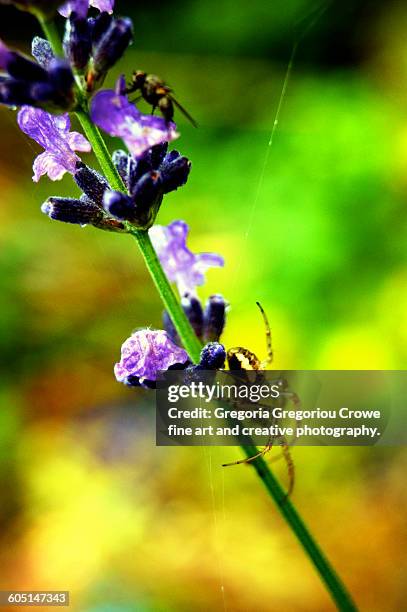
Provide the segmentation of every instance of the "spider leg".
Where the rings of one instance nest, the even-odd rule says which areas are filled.
[[[274,461],[282,457],[285,459],[287,466],[289,480],[288,487],[283,503],[290,497],[294,488],[295,480],[295,467],[289,450],[289,446],[285,438],[286,437],[280,437],[280,444],[282,448],[282,453],[278,457],[274,457],[271,461]],[[274,442],[275,436],[270,436],[267,445],[260,451],[251,457],[233,462],[224,464],[222,464],[222,467],[229,467],[231,466],[250,463],[259,458],[267,454],[272,448]]]
[[[230,466],[250,463],[258,458],[263,456],[268,453],[271,449],[274,441],[274,436],[270,436],[268,441],[265,447],[260,451],[254,455],[248,458],[239,460],[234,462],[223,464],[222,463],[222,467],[230,467]]]
[[[258,458],[263,456],[267,454],[272,448],[274,441],[277,437],[274,435],[270,435],[266,444],[263,449],[251,457],[243,459],[230,463],[222,464],[222,467],[230,467],[230,466],[250,463]],[[272,422],[273,426],[275,423],[275,419],[273,419]]]
[[[281,438],[282,455],[284,456],[287,466],[289,481],[288,487],[284,501],[288,499],[292,493],[294,487],[295,481],[295,468],[294,463],[292,459],[288,444],[285,437]]]
[[[264,369],[273,362],[273,353],[271,335],[271,331],[268,319],[266,314],[260,303],[256,301],[256,303],[259,308],[263,318],[265,326],[266,332],[266,336],[267,358],[261,364],[261,369]]]
[[[301,401],[297,393],[288,390],[288,391],[281,393],[281,395],[289,399],[293,404],[295,408],[300,410],[302,405]],[[294,419],[295,423],[294,428],[294,435],[290,442],[291,447],[292,446],[298,438],[297,433],[297,428],[300,423],[299,419]]]

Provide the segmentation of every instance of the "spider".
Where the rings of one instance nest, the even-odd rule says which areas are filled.
[[[256,303],[262,315],[266,331],[266,336],[267,358],[262,361],[251,351],[242,347],[236,347],[232,348],[227,351],[227,359],[229,367],[235,377],[243,381],[259,384],[264,383],[263,370],[273,362],[273,354],[270,325],[266,314],[260,303]],[[287,497],[291,494],[294,486],[295,474],[294,464],[289,451],[289,447],[287,441],[284,436],[280,436],[278,440],[282,448],[282,453],[287,465],[289,480],[289,484],[287,492]],[[226,467],[252,462],[258,458],[263,456],[271,450],[276,436],[270,436],[269,440],[264,448],[254,455],[248,458],[229,463],[222,464]],[[281,389],[280,396],[289,399],[297,406],[301,405],[298,395],[288,389],[287,381],[280,378],[277,382]],[[256,403],[256,405],[261,407],[261,404]],[[264,406],[266,409],[270,406]]]

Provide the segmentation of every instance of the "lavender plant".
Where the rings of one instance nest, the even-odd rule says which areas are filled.
[[[197,292],[209,268],[224,265],[222,256],[211,253],[193,254],[187,246],[188,225],[183,221],[175,221],[166,227],[154,224],[166,194],[180,188],[187,182],[192,163],[176,150],[167,148],[179,135],[175,124],[161,117],[142,113],[127,97],[125,77],[119,76],[114,89],[102,89],[105,78],[131,43],[133,28],[131,19],[113,16],[114,0],[72,0],[67,2],[36,0],[0,0],[0,4],[14,4],[17,8],[32,12],[41,23],[46,38],[35,37],[32,42],[32,59],[11,49],[0,40],[0,103],[17,110],[17,122],[21,130],[45,149],[33,162],[33,180],[37,182],[43,175],[56,182],[68,172],[83,194],[77,198],[50,196],[40,208],[52,220],[96,228],[134,237],[164,305],[163,329],[139,329],[122,344],[121,359],[113,368],[117,380],[127,385],[154,388],[159,371],[176,368],[221,369],[225,366],[226,350],[219,341],[225,324],[227,303],[221,294],[211,296],[203,308]],[[356,610],[348,593],[260,454],[251,464],[312,561],[340,610]],[[125,148],[110,153],[98,128],[111,135],[121,138]],[[100,165],[100,171],[88,166],[78,154],[93,151]],[[55,23],[57,11],[65,18],[64,37],[60,40]],[[69,113],[76,114],[85,134],[72,131]],[[241,446],[246,456],[252,458],[259,450],[252,444]],[[174,292],[172,284],[176,285],[180,298]]]

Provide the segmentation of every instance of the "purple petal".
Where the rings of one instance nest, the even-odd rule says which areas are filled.
[[[91,116],[94,122],[111,135],[115,136],[119,136],[123,130],[123,125],[127,122],[137,121],[142,114],[134,105],[129,102],[125,96],[118,94],[113,90],[102,90],[96,94],[93,98],[91,106]]]
[[[73,131],[67,134],[67,142],[69,146],[73,151],[90,152],[92,149],[91,145],[85,137],[81,133]]]
[[[70,126],[69,115],[52,115],[43,110],[24,105],[20,110],[17,118],[20,129],[44,148],[45,152],[38,156],[34,162],[33,168],[34,172],[33,180],[37,182],[41,176],[47,174],[51,180],[60,180],[66,171],[74,175],[76,169],[76,163],[81,160],[74,151],[91,151],[91,146],[84,136],[76,132],[69,132]]]
[[[115,85],[115,93],[120,96],[124,96],[127,86],[127,85],[124,73],[117,78]]]
[[[58,10],[61,15],[68,18],[72,12],[75,12],[79,17],[83,18],[87,16],[89,5],[94,7],[101,12],[105,12],[112,13],[114,6],[114,0],[70,0],[62,5]]]
[[[111,135],[122,138],[132,155],[137,158],[154,145],[173,140],[179,136],[174,123],[168,123],[162,118],[149,115],[143,115],[125,96],[117,94],[114,90],[104,90],[94,96],[91,106],[91,115],[93,122]]]
[[[194,254],[187,248],[186,243],[188,231],[188,227],[186,223],[182,221],[176,221],[167,226],[154,226],[149,230],[149,234],[161,263],[169,280],[176,283],[180,295],[184,295],[187,293],[194,295],[196,292],[196,287],[204,284],[206,271],[211,267],[224,266],[224,261],[222,257],[216,254],[208,253]]]
[[[115,0],[90,0],[90,4],[101,12],[106,12],[111,13],[113,12],[114,4]]]
[[[224,260],[222,256],[216,254],[210,253],[202,253],[195,256],[195,265],[198,270],[204,273],[211,267],[222,267],[224,264]]]
[[[42,175],[47,175],[52,181],[60,180],[66,172],[71,170],[64,165],[61,164],[58,158],[55,154],[46,151],[36,157],[33,164],[33,181],[38,182]],[[74,173],[75,169],[74,167],[71,173]]]
[[[159,371],[167,370],[171,366],[178,364],[183,364],[188,362],[188,356],[185,350],[174,344],[165,331],[157,330],[144,329],[135,332],[123,343],[121,351],[121,358],[120,362],[115,364],[114,371],[116,378],[119,382],[127,382],[128,377],[137,377],[142,385],[146,381],[156,381]]]
[[[72,12],[75,12],[79,18],[85,18],[87,15],[89,7],[89,0],[70,0],[61,6],[58,11],[61,15],[67,18],[71,15]]]
[[[71,124],[70,117],[68,113],[64,113],[66,114],[55,115],[51,115],[51,121],[53,121],[57,129],[62,133],[68,133],[70,129]]]
[[[22,106],[17,116],[18,124],[21,130],[33,139],[45,149],[51,148],[53,144],[56,145],[59,140],[66,134],[69,129],[70,125],[69,115],[52,115],[43,110],[27,106]]]

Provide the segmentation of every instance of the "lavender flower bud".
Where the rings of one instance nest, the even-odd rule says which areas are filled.
[[[154,146],[150,149],[151,155],[151,164],[153,169],[158,169],[163,161],[167,152],[168,148],[168,142],[165,142]]]
[[[82,191],[92,200],[101,207],[103,206],[103,197],[106,190],[109,186],[103,176],[93,169],[78,161],[77,168],[78,168],[74,175],[74,180]]]
[[[110,27],[112,23],[113,19],[112,15],[106,12],[101,12],[97,17],[88,19],[88,25],[90,33],[93,46],[94,47],[98,44],[102,37],[107,31]]]
[[[93,48],[94,71],[98,75],[104,74],[120,59],[124,52],[132,41],[132,23],[130,19],[126,18],[120,18],[112,21],[110,26]]]
[[[152,164],[151,153],[151,149],[148,149],[138,158],[132,173],[130,177],[130,191],[133,192],[136,187],[136,183],[147,173],[149,173],[153,170],[157,170],[157,168],[154,168]]]
[[[225,323],[226,306],[226,302],[222,296],[218,294],[210,296],[206,304],[204,315],[204,338],[205,342],[211,342],[218,341],[223,331]]]
[[[189,294],[185,294],[181,300],[182,307],[196,335],[200,339],[202,338],[203,330],[203,312],[201,304],[198,298]],[[178,344],[181,344],[178,334],[167,311],[163,311],[163,325],[168,334],[173,341]]]
[[[16,79],[32,82],[40,81],[45,82],[49,79],[46,70],[36,63],[16,52],[10,52],[5,68],[10,76]]]
[[[135,206],[132,198],[123,193],[117,191],[107,190],[104,195],[103,200],[103,205],[106,211],[110,213],[114,218],[121,220],[133,220],[135,212]]]
[[[220,369],[224,367],[226,358],[226,353],[225,349],[223,345],[216,342],[212,342],[207,344],[201,351],[199,367],[205,370],[211,370]]]
[[[11,106],[30,105],[34,103],[34,101],[31,89],[32,89],[31,85],[22,81],[18,81],[13,79],[6,79],[0,83],[0,103]]]
[[[64,39],[64,47],[65,53],[74,69],[78,71],[83,71],[89,62],[91,51],[91,43],[90,30],[87,19],[79,17],[76,13],[72,13],[67,23]]]
[[[129,155],[123,150],[115,150],[112,155],[112,160],[123,181],[126,183],[127,182],[128,172]]]
[[[49,105],[48,103],[55,100],[58,107],[59,105],[59,101],[54,88],[50,83],[43,83],[39,82],[31,85],[30,88],[30,93],[32,101],[35,106],[43,106],[45,107]]]
[[[70,94],[71,91],[74,84],[74,77],[71,69],[69,64],[66,60],[55,58],[50,63],[48,73],[50,81],[57,91],[66,94]]]
[[[132,193],[135,200],[137,209],[140,213],[149,210],[152,205],[160,195],[161,191],[161,177],[159,172],[155,171],[150,172],[145,174],[138,180]]]
[[[203,312],[201,304],[198,298],[189,294],[187,294],[182,297],[181,302],[182,307],[191,325],[194,330],[196,336],[200,339],[202,338],[203,330]]]
[[[48,69],[50,63],[55,57],[50,43],[46,40],[37,36],[33,38],[32,43],[31,51],[33,56],[41,67]]]
[[[41,207],[41,211],[46,214],[52,219],[69,223],[84,225],[97,223],[103,217],[103,211],[97,205],[87,198],[76,199],[72,198],[56,197],[50,197]]]
[[[166,155],[159,169],[161,173],[164,193],[168,193],[175,190],[186,183],[188,178],[191,167],[191,162],[185,157],[180,155],[178,151],[173,150]]]
[[[115,150],[112,156],[112,160],[124,183],[131,193],[131,185],[134,181],[134,175],[136,171],[136,161],[129,154],[122,150]]]

